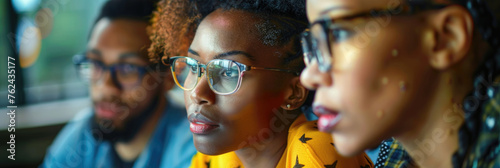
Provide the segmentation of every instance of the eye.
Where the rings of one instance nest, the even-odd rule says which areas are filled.
[[[188,65],[190,66],[190,69],[191,73],[197,73],[197,67],[192,65]]]
[[[189,58],[186,62],[187,66],[189,66],[190,72],[193,73],[197,73],[198,69],[197,62],[195,60],[191,60]]]
[[[90,65],[89,67],[93,69],[100,70],[104,69],[105,65],[104,67],[104,63],[101,62],[96,60],[88,60],[88,64]]]
[[[354,33],[352,31],[345,28],[332,28],[330,34],[331,32],[331,38],[332,38],[334,43],[338,42],[342,42],[349,39]]]
[[[121,72],[125,73],[123,74],[128,74],[137,72],[138,71],[138,67],[134,65],[128,64],[123,64],[120,68]]]
[[[220,72],[221,76],[222,76],[226,78],[237,78],[238,76],[238,71],[231,68],[225,68]]]

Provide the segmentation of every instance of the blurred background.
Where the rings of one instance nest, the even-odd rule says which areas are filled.
[[[79,1],[71,0],[0,0],[0,33],[1,37],[0,44],[0,133],[0,167],[36,167],[41,163],[47,148],[65,123],[82,109],[89,106],[88,91],[87,86],[78,79],[72,61],[72,56],[85,50],[90,29],[97,15],[104,0]],[[16,58],[16,95],[15,103],[18,107],[16,111],[16,130],[15,134],[16,146],[16,161],[7,159],[8,151],[7,143],[10,134],[7,130],[9,123],[6,106],[10,105],[7,98],[7,62],[8,56]]]

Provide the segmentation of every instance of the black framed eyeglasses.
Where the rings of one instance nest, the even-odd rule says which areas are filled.
[[[402,15],[406,14],[408,15],[416,13],[417,11],[433,9],[440,9],[449,5],[420,3],[411,3],[409,4],[392,9],[378,10],[371,10],[368,12],[363,12],[340,18],[322,18],[312,23],[309,28],[304,31],[301,36],[301,42],[304,54],[304,61],[307,67],[314,61],[316,61],[318,65],[318,69],[322,72],[328,72],[332,67],[334,49],[332,45],[346,40],[355,34],[354,28],[349,28],[345,23],[358,18]]]
[[[140,85],[142,80],[146,73],[153,72],[156,64],[154,64],[147,66],[140,66],[132,64],[122,63],[115,64],[111,65],[106,65],[102,62],[97,60],[88,59],[85,54],[78,54],[73,57],[73,62],[76,67],[78,74],[79,78],[80,78],[87,83],[93,83],[100,80],[105,72],[110,70],[110,74],[114,83],[121,88],[134,88]]]
[[[299,76],[300,72],[289,70],[274,68],[269,68],[250,66],[232,60],[220,59],[215,59],[210,61],[206,64],[202,64],[195,59],[183,56],[177,56],[169,58],[165,55],[162,59],[163,64],[170,66],[173,77],[177,85],[184,90],[190,90],[194,89],[203,75],[206,75],[207,80],[211,90],[220,95],[228,95],[237,92],[241,85],[244,72],[252,70],[265,70],[281,72],[292,73],[295,75]]]

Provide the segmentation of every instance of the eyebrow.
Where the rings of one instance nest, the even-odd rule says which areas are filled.
[[[95,49],[91,49],[89,52],[94,54],[98,56],[97,57],[101,58],[102,56],[101,52],[99,50]]]
[[[189,48],[188,51],[190,53],[194,55],[199,56],[199,54],[195,51]]]
[[[140,58],[140,54],[135,52],[130,52],[126,53],[123,53],[119,55],[119,60],[121,60],[132,57],[139,58]],[[102,58],[102,54],[101,51],[100,51],[96,49],[92,49],[88,52],[95,54],[98,58]]]
[[[255,57],[248,53],[243,51],[235,50],[233,51],[231,51],[219,54],[213,57],[215,58],[212,59],[221,59],[225,57],[237,55],[242,55],[251,60],[251,61],[255,61]],[[191,49],[188,49],[188,52],[194,55],[199,56],[200,56],[197,52]]]
[[[140,54],[135,52],[127,52],[129,53],[124,53],[120,54],[119,59],[120,60],[121,60],[131,57],[135,57],[140,58]]]
[[[350,8],[343,6],[333,6],[335,7],[331,7],[324,10],[320,12],[320,15],[324,15],[328,13],[329,12],[336,10],[342,10],[340,9],[345,10]]]

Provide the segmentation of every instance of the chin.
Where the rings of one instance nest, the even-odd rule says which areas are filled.
[[[365,148],[357,141],[352,139],[360,139],[358,138],[341,136],[337,134],[332,134],[332,137],[334,141],[335,147],[338,153],[343,156],[348,157],[350,157],[358,155],[364,152]]]
[[[218,155],[226,153],[231,151],[226,151],[221,148],[216,145],[218,144],[208,141],[202,137],[197,137],[197,135],[193,135],[193,139],[195,147],[197,150],[197,151],[206,155]]]

